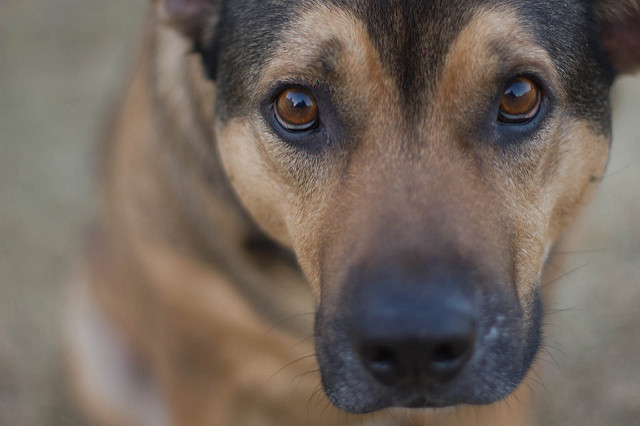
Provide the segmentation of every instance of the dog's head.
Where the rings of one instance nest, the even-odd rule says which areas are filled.
[[[390,406],[425,407],[490,403],[508,395],[523,379],[539,347],[541,322],[540,275],[553,242],[587,200],[604,172],[610,141],[609,88],[617,71],[633,71],[640,63],[640,4],[639,0],[493,1],[233,0],[165,0],[159,5],[164,18],[192,38],[208,75],[216,84],[215,112],[210,123],[215,130],[217,148],[230,183],[252,217],[274,240],[293,249],[317,299],[316,346],[325,391],[335,405],[349,412],[367,412]]]

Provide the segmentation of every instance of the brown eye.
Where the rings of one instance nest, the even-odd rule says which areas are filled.
[[[536,116],[540,108],[541,100],[541,95],[539,87],[532,81],[525,77],[518,77],[511,80],[507,85],[500,99],[498,121],[510,124],[522,124],[527,122]]]
[[[303,88],[297,87],[287,89],[277,96],[274,102],[274,109],[275,115],[279,123],[286,129],[292,131],[304,131],[312,129],[318,121],[318,109],[314,99],[310,92]]]

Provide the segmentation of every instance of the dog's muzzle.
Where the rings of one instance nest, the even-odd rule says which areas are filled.
[[[408,276],[403,272],[373,271],[351,278],[344,286],[338,299],[329,303],[321,303],[316,322],[316,346],[325,392],[334,404],[347,412],[364,413],[392,406],[407,407],[441,407],[462,404],[487,404],[503,398],[516,388],[526,373],[537,350],[539,341],[540,299],[538,294],[521,304],[511,286],[494,284],[466,272],[457,270]]]

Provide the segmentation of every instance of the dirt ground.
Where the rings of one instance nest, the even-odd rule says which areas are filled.
[[[0,403],[0,425],[84,425],[75,411],[66,392],[61,347],[64,284],[73,259],[97,201],[95,177],[98,159],[98,142],[107,114],[122,85],[135,47],[135,38],[147,1],[19,0],[0,0]],[[625,78],[615,86],[615,138],[608,172],[595,199],[575,230],[577,235],[564,249],[565,264],[553,264],[559,278],[552,284],[555,294],[546,320],[547,348],[537,369],[543,386],[538,392],[537,425],[640,425],[640,215],[640,78]]]

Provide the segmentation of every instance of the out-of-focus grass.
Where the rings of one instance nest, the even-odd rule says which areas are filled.
[[[80,248],[80,235],[89,221],[97,200],[95,179],[98,167],[99,140],[107,113],[120,90],[136,48],[136,38],[148,1],[4,0],[0,5],[0,414],[0,425],[81,424],[67,397],[61,358],[61,320],[64,309],[64,283],[75,254]],[[627,79],[616,87],[615,141],[609,171],[578,232],[584,236],[573,241],[567,249],[581,251],[568,255],[557,273],[585,264],[581,269],[554,283],[556,296],[551,309],[578,308],[548,315],[548,342],[559,349],[549,348],[559,365],[540,362],[540,371],[545,387],[538,395],[539,425],[633,425],[640,417],[640,232],[640,80]]]

